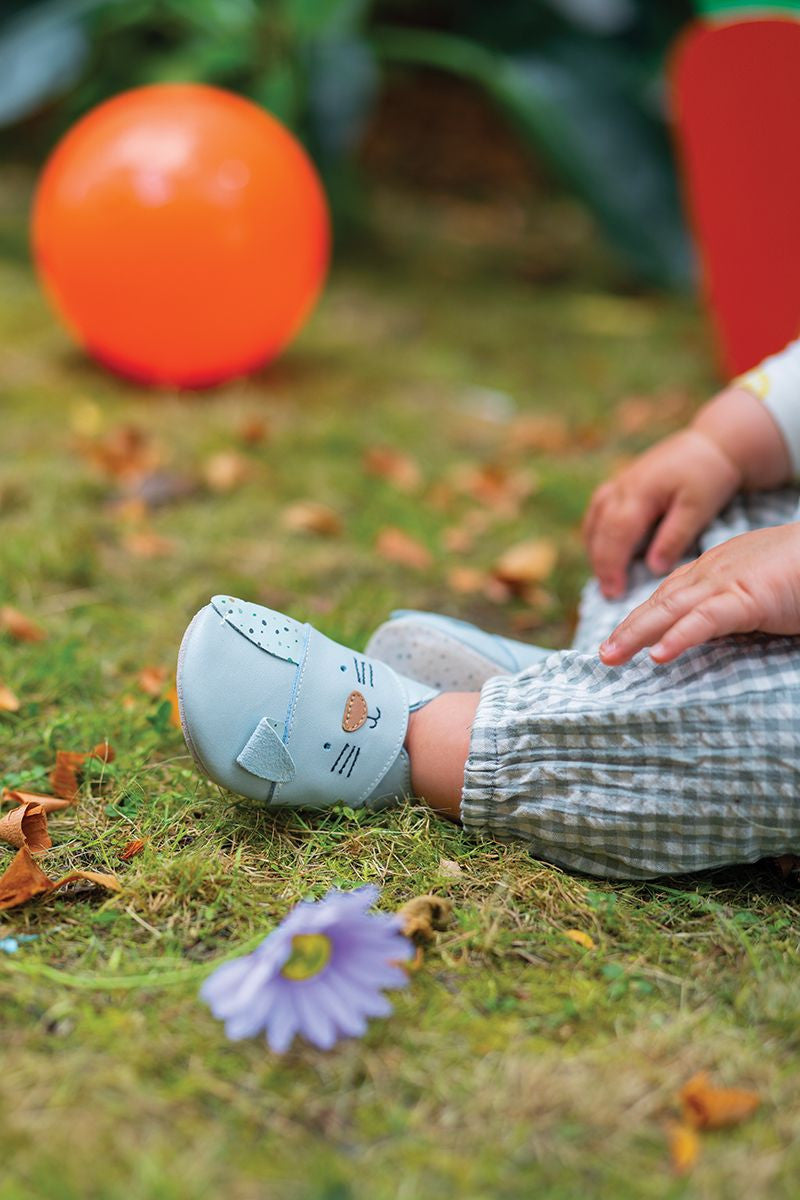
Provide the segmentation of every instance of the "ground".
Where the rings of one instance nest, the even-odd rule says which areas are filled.
[[[26,173],[8,172],[0,201],[0,317],[3,465],[0,487],[0,599],[30,614],[48,633],[38,644],[0,637],[0,680],[21,698],[20,711],[0,714],[0,784],[44,790],[56,749],[85,750],[107,738],[117,759],[87,771],[78,805],[51,820],[54,848],[44,861],[51,877],[73,868],[118,872],[124,890],[116,896],[80,885],[2,914],[0,936],[35,935],[13,954],[0,953],[2,1200],[196,1200],[393,1200],[559,1198],[795,1197],[800,1154],[796,1103],[798,892],[769,865],[634,886],[573,877],[534,860],[522,848],[475,842],[419,805],[385,812],[270,815],[197,777],[166,705],[136,683],[142,666],[172,669],[184,624],[214,591],[232,592],[289,610],[358,647],[393,605],[443,609],[555,645],[566,643],[586,567],[576,529],[590,490],[612,465],[682,418],[716,383],[706,330],[692,301],[624,291],[582,215],[562,200],[543,200],[533,213],[514,203],[416,201],[390,192],[375,197],[373,234],[341,252],[319,311],[285,359],[257,377],[200,396],[147,393],[102,374],[72,348],[41,300],[25,252]],[[451,898],[456,920],[430,950],[388,1019],[327,1055],[302,1047],[275,1059],[260,1040],[231,1045],[196,995],[211,962],[267,932],[296,899],[368,881],[380,884],[386,910],[428,890]],[[699,1163],[685,1179],[670,1170],[666,1133],[681,1084],[699,1069],[762,1094],[761,1110],[744,1126],[704,1137]],[[144,515],[136,479],[97,460],[121,426],[147,431],[161,457],[162,505]],[[524,598],[482,581],[503,550],[529,536],[556,543],[556,570]],[[376,538],[388,525],[403,530],[430,551],[433,565],[415,570],[376,553]],[[311,499],[331,506],[343,524],[329,536],[285,528],[287,505]],[[421,476],[395,481],[364,466],[378,446],[409,454]],[[125,863],[119,854],[135,838],[145,849]],[[573,929],[592,938],[588,949],[564,935]]]

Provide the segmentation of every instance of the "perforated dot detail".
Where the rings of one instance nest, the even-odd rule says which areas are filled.
[[[227,608],[225,619],[234,628],[259,648],[285,661],[299,664],[305,640],[305,631],[300,623],[264,607],[255,609],[245,608],[242,604],[231,598],[223,598]]]

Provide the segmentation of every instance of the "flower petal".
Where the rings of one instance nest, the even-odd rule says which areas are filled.
[[[299,1032],[311,1043],[321,1049],[330,1049],[337,1040],[337,1027],[332,1015],[328,1012],[324,1002],[324,995],[317,993],[314,979],[297,983],[293,990],[293,1000],[299,1016],[300,1025]]]
[[[293,999],[291,988],[279,984],[276,997],[267,1020],[267,1040],[273,1052],[281,1054],[287,1050],[298,1030],[299,1018]]]
[[[360,1037],[365,1033],[367,1026],[366,1020],[353,1002],[353,996],[336,972],[327,972],[319,980],[317,984],[321,1002],[325,1003],[327,1009],[331,1014],[342,1034],[349,1037]]]

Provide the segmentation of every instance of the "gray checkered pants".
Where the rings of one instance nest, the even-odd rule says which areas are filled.
[[[800,637],[735,636],[694,649],[670,665],[655,665],[645,650],[623,668],[604,667],[597,656],[597,647],[628,611],[646,599],[658,582],[637,562],[627,595],[620,601],[605,601],[593,580],[585,587],[578,630],[571,650],[558,651],[517,676],[493,678],[484,686],[473,729],[462,801],[462,819],[467,829],[505,840],[523,840],[537,857],[568,869],[614,878],[644,878],[757,860],[766,856],[800,851]],[[701,537],[697,553],[751,529],[800,520],[797,490],[738,497]]]

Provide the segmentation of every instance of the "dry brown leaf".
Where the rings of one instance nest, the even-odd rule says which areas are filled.
[[[433,895],[423,895],[410,900],[397,911],[402,923],[402,933],[419,944],[429,942],[433,939],[435,931],[441,931],[447,928],[452,916],[452,905],[449,900]]]
[[[140,854],[143,850],[146,842],[142,839],[134,839],[128,843],[120,853],[119,857],[121,861],[128,861]]]
[[[203,469],[203,477],[209,489],[218,494],[228,494],[241,486],[251,477],[253,469],[251,462],[237,451],[229,450],[216,453],[206,460]]]
[[[167,694],[166,699],[168,699],[171,707],[170,718],[170,722],[174,728],[181,729],[182,727],[179,704],[178,700],[177,687],[173,686]]]
[[[10,712],[13,713],[18,712],[21,706],[18,698],[12,690],[4,685],[0,684],[0,711]]]
[[[73,802],[77,797],[79,789],[79,773],[87,757],[86,753],[58,750],[56,754],[56,763],[49,777],[50,783],[56,796]]]
[[[7,790],[2,793],[2,802],[20,805],[32,803],[38,805],[48,814],[70,807],[74,802],[74,798],[69,799],[19,790]]]
[[[579,929],[571,929],[563,931],[564,936],[573,942],[588,950],[595,948],[595,941],[589,934]]]
[[[563,418],[554,414],[532,414],[516,418],[510,425],[508,431],[508,444],[511,449],[531,452],[561,453],[570,448],[572,439],[566,423]]]
[[[485,507],[505,516],[517,516],[522,504],[538,487],[538,479],[528,467],[511,467],[502,463],[489,463],[480,465],[463,464],[455,468],[452,477],[455,488],[468,495]]]
[[[625,398],[618,403],[614,412],[614,423],[619,432],[625,435],[634,435],[651,431],[652,427],[672,422],[684,416],[691,407],[691,399],[686,393],[678,390],[670,390],[651,396],[633,396]]]
[[[149,696],[156,697],[162,695],[168,676],[168,669],[158,666],[149,666],[140,670],[136,677],[136,681],[140,690]]]
[[[339,536],[343,530],[342,518],[335,510],[324,504],[313,500],[301,500],[290,505],[283,511],[281,520],[286,529],[296,532],[307,532],[330,537]]]
[[[53,845],[47,829],[47,816],[42,805],[30,801],[19,805],[0,819],[0,840],[18,848],[27,845],[32,853],[40,853]]]
[[[43,629],[17,609],[11,606],[1,606],[0,611],[0,631],[7,633],[14,640],[33,643],[44,640],[46,635]]]
[[[760,1105],[760,1097],[755,1091],[739,1088],[720,1088],[712,1085],[707,1072],[700,1072],[691,1078],[681,1089],[680,1098],[686,1121],[698,1129],[717,1129],[737,1124],[749,1117]]]
[[[516,589],[543,581],[550,575],[557,561],[557,547],[551,539],[530,539],[512,546],[505,551],[496,562],[493,573],[497,579]]]
[[[446,550],[452,554],[465,555],[470,553],[474,546],[475,535],[462,524],[445,528],[442,533],[442,542]]]
[[[247,445],[252,446],[262,444],[268,439],[270,432],[269,425],[265,418],[255,415],[251,415],[243,419],[239,424],[236,431],[239,439]]]
[[[414,570],[423,570],[429,568],[433,561],[430,551],[420,542],[399,528],[393,527],[385,527],[379,532],[376,543],[376,550],[379,555],[388,561],[394,562]]]
[[[477,568],[466,566],[452,567],[447,574],[447,581],[451,590],[457,593],[467,595],[485,591],[489,578],[487,573]]]
[[[692,1169],[698,1158],[700,1146],[697,1132],[692,1126],[682,1122],[672,1122],[668,1127],[667,1131],[671,1165],[674,1172],[679,1175],[684,1175]]]
[[[80,439],[78,443],[79,452],[106,476],[116,480],[131,480],[154,472],[162,461],[162,454],[149,434],[137,427],[121,425],[101,437]]]
[[[125,551],[134,557],[145,559],[149,559],[170,557],[175,553],[176,545],[174,540],[163,536],[153,530],[143,529],[132,531],[125,535],[121,542]]]
[[[391,447],[378,446],[367,449],[363,461],[365,471],[369,474],[384,479],[402,491],[413,492],[418,489],[422,481],[421,473],[417,462],[406,454]]]
[[[94,758],[106,763],[111,763],[115,760],[116,756],[115,752],[110,744],[106,740],[95,745],[89,753],[88,757]]]
[[[16,907],[40,895],[56,890],[71,882],[78,880],[86,880],[113,891],[121,891],[121,886],[114,875],[84,871],[74,871],[55,881],[49,878],[38,866],[33,859],[30,850],[27,846],[22,846],[4,874],[0,878],[0,911]]]

